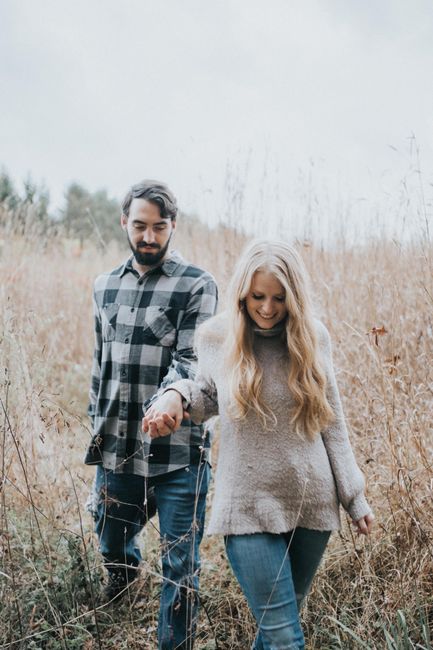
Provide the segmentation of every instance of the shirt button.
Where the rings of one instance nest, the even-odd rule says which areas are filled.
[[[129,337],[125,338],[124,342],[127,344],[128,342],[129,344],[129,338],[127,338]]]
[[[121,375],[124,376],[126,376],[127,373],[125,369],[122,369],[121,371]]]
[[[123,431],[119,431],[119,437],[124,437],[124,435],[125,435]]]
[[[126,402],[122,401],[120,404],[121,408],[125,408],[126,406]]]
[[[135,309],[133,306],[130,310],[132,314],[135,310]]]
[[[139,279],[138,282],[139,285],[142,285],[143,284],[143,280],[141,279]]]

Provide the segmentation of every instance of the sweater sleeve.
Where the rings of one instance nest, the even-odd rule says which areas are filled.
[[[218,414],[218,403],[217,390],[210,371],[212,364],[212,345],[206,341],[204,336],[199,335],[197,342],[197,371],[195,380],[186,379],[177,381],[170,385],[166,390],[174,389],[182,395],[184,409],[188,411],[191,417],[192,422],[196,424],[200,424],[211,417]]]
[[[344,508],[355,522],[371,512],[364,494],[364,477],[357,464],[350,442],[343,412],[333,366],[331,343],[327,329],[322,325],[320,329],[319,337],[327,383],[327,398],[335,416],[333,421],[321,433],[333,473],[339,499]]]

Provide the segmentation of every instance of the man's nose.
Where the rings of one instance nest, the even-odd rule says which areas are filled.
[[[149,243],[154,243],[155,241],[155,234],[152,228],[148,228],[143,231],[142,238],[144,242]]]

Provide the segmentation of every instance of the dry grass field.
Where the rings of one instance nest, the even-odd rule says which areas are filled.
[[[94,471],[81,463],[90,432],[86,411],[92,349],[91,289],[95,275],[112,267],[127,254],[112,247],[102,253],[89,245],[81,249],[68,240],[2,236],[0,247],[0,448],[1,482],[0,561],[0,647],[14,649],[155,649],[159,578],[157,521],[142,536],[145,558],[142,581],[130,601],[116,608],[94,607],[102,573],[90,519],[83,508]],[[330,252],[309,244],[299,245],[311,274],[318,312],[331,332],[339,384],[356,454],[368,483],[368,496],[377,516],[374,532],[368,540],[355,537],[346,519],[340,533],[334,535],[302,617],[309,649],[432,650],[433,641],[433,249],[426,239],[403,246],[378,239],[355,248],[342,244]],[[202,603],[197,649],[249,650],[255,627],[226,563],[221,539],[207,538],[203,541]],[[211,233],[204,228],[179,226],[176,247],[187,257],[214,272],[222,292],[244,238],[221,228]]]

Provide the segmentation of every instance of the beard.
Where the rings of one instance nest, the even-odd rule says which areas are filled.
[[[148,244],[145,242],[141,242],[135,247],[131,241],[127,232],[127,237],[129,245],[136,261],[141,266],[155,266],[163,259],[167,252],[172,235],[171,233],[165,245],[162,247],[158,244]],[[143,252],[139,249],[145,247],[150,247],[156,251],[154,252]]]

